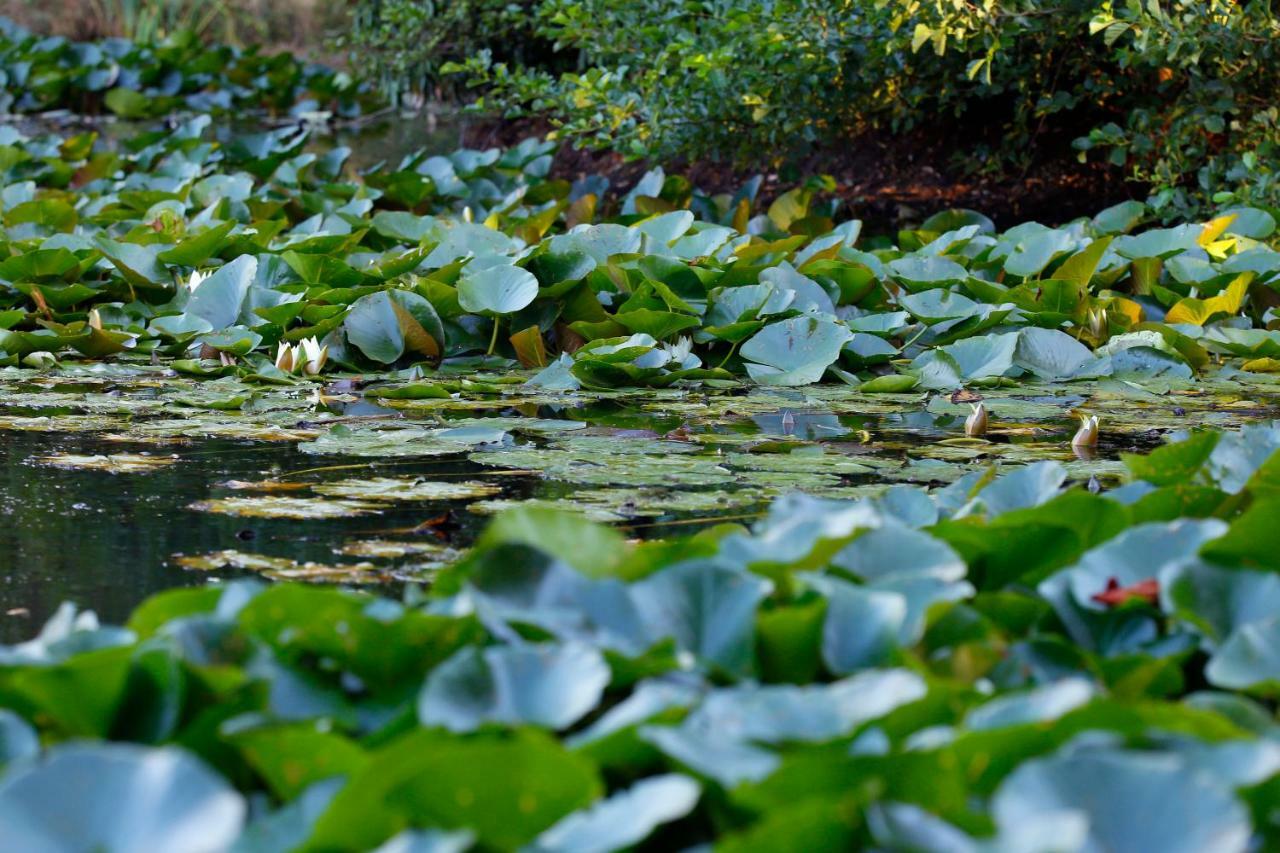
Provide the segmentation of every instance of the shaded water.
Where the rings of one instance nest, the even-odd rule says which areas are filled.
[[[143,453],[177,455],[177,463],[138,474],[48,468],[41,460],[53,452],[98,455],[139,451],[95,433],[27,432],[0,430],[0,639],[0,643],[29,637],[64,599],[95,609],[104,620],[120,623],[144,597],[162,589],[244,574],[236,571],[201,572],[182,569],[175,558],[228,550],[330,564],[350,564],[354,558],[337,555],[342,546],[364,540],[424,541],[462,548],[471,542],[488,517],[468,511],[465,500],[384,504],[376,514],[323,520],[247,518],[190,510],[195,501],[245,494],[229,488],[228,482],[270,480],[312,484],[350,478],[411,477],[443,482],[482,481],[501,485],[503,499],[537,498],[572,505],[580,486],[475,464],[460,454],[448,457],[379,459],[303,453],[292,443],[197,438],[182,444],[143,447]],[[721,417],[712,424],[647,409],[634,402],[584,400],[578,407],[539,406],[522,412],[511,409],[450,413],[450,417],[486,414],[576,420],[589,425],[572,435],[650,440],[684,430],[699,437],[703,446],[694,455],[720,458],[754,440],[829,445],[844,457],[865,429],[881,433],[875,445],[852,450],[860,458],[903,456],[907,448],[927,449],[960,429],[959,418],[920,411],[876,415],[840,414],[800,407]],[[628,534],[642,537],[692,531],[721,517],[748,520],[762,512],[764,497],[717,511],[713,504],[694,511],[649,512],[623,521]],[[348,418],[388,412],[360,399],[337,413]],[[878,482],[877,475],[857,474],[839,479],[838,489]],[[680,493],[727,494],[738,486],[695,487]],[[832,479],[820,470],[793,476],[799,488],[808,480]],[[527,447],[546,446],[547,439],[524,440]],[[1069,435],[1069,421],[1054,425]]]
[[[283,443],[258,444],[213,440],[182,448],[180,463],[142,475],[36,467],[31,461],[54,451],[93,454],[119,452],[120,446],[78,436],[6,432],[0,442],[0,562],[0,639],[13,640],[29,634],[65,599],[96,609],[105,620],[122,621],[134,605],[151,593],[173,586],[204,583],[209,575],[182,570],[173,563],[173,556],[233,549],[306,560],[334,562],[333,547],[353,538],[365,538],[418,524],[429,514],[420,507],[392,505],[377,515],[327,520],[259,519],[195,512],[186,508],[194,502],[227,493],[220,485],[231,480],[259,480],[279,473],[354,462],[377,474],[368,461],[306,455]],[[474,471],[466,462],[432,460],[396,466],[394,474]],[[463,514],[458,540],[469,540],[480,519]]]

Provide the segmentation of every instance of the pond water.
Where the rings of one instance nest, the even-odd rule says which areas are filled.
[[[854,498],[902,482],[945,484],[994,462],[1016,463],[1051,457],[1067,463],[1074,479],[1116,483],[1116,450],[1150,446],[1155,437],[1136,423],[1109,438],[1096,458],[1076,458],[1068,444],[1080,395],[1022,389],[1018,397],[989,398],[990,407],[1011,423],[988,443],[962,437],[963,406],[943,396],[895,395],[888,401],[840,388],[646,391],[536,395],[513,386],[507,397],[390,400],[361,395],[358,383],[332,384],[319,404],[312,389],[254,389],[240,410],[220,410],[219,396],[245,387],[222,380],[201,382],[147,368],[119,368],[114,378],[56,377],[11,370],[0,386],[0,496],[0,642],[29,636],[63,599],[94,608],[105,620],[123,620],[138,601],[161,589],[247,574],[255,566],[272,576],[366,584],[423,580],[472,541],[491,513],[523,501],[581,509],[640,538],[688,532],[723,519],[747,521],[759,516],[772,497],[797,489],[828,497]],[[272,499],[302,500],[302,514],[338,509],[334,518],[273,517]],[[430,434],[443,428],[464,434],[463,443],[439,448]],[[243,559],[284,561],[277,565],[238,564]]]
[[[248,444],[230,441],[204,441],[181,449],[181,463],[143,475],[61,469],[33,465],[31,461],[58,452],[95,455],[120,451],[106,442],[69,435],[6,433],[0,443],[0,551],[8,565],[0,572],[0,607],[7,613],[0,624],[0,641],[13,641],[31,633],[64,599],[94,607],[104,619],[121,622],[144,597],[167,587],[205,583],[207,574],[183,570],[173,558],[232,549],[288,557],[300,561],[333,562],[333,547],[353,538],[376,537],[423,522],[422,507],[389,507],[375,516],[317,520],[243,518],[188,510],[191,504],[226,492],[219,484],[317,467],[317,457],[301,454],[286,444]],[[397,467],[396,475],[431,474],[444,467],[454,474],[473,465],[433,462]],[[469,539],[480,518],[462,513],[458,530],[449,533],[461,540]],[[324,464],[342,464],[345,460],[335,457]]]

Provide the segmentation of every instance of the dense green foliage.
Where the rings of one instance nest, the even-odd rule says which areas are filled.
[[[188,30],[156,43],[136,43],[122,38],[80,43],[59,37],[41,37],[0,18],[0,113],[33,113],[59,109],[91,115],[109,111],[123,118],[156,118],[176,113],[263,114],[278,116],[302,116],[323,111],[345,116],[357,115],[376,99],[367,85],[353,80],[350,75],[318,64],[302,62],[289,53],[262,54],[258,50],[205,44]]]
[[[561,389],[729,380],[740,375],[768,385],[811,385],[827,374],[873,390],[940,389],[1033,377],[1050,381],[1117,376],[1190,376],[1216,355],[1242,357],[1248,369],[1273,370],[1280,353],[1280,331],[1270,330],[1280,255],[1267,245],[1276,221],[1260,209],[1237,208],[1207,223],[1138,231],[1149,210],[1135,201],[1056,229],[1031,222],[998,234],[987,218],[967,211],[939,214],[897,241],[858,248],[859,221],[836,222],[809,189],[794,189],[755,214],[752,183],[735,197],[707,197],[680,180],[653,171],[622,199],[604,198],[607,181],[548,181],[552,146],[531,140],[506,152],[463,150],[446,157],[419,153],[355,176],[343,170],[347,151],[306,152],[307,132],[290,128],[216,144],[207,141],[208,119],[192,119],[171,132],[145,133],[117,152],[98,147],[93,136],[29,139],[7,130],[0,302],[0,347],[9,363],[45,364],[61,351],[91,358],[153,353],[177,359],[176,367],[208,376],[234,372],[272,382],[328,365],[354,370],[437,365],[441,358],[485,352],[546,369],[533,384]],[[307,360],[277,345],[315,339],[328,355]]]
[[[458,0],[442,3],[413,0],[361,0],[352,11],[350,28],[334,37],[334,46],[347,51],[356,67],[373,71],[383,90],[395,101],[418,99],[427,91],[438,91],[447,82],[441,72],[447,64],[465,61],[482,49],[493,60],[550,69],[569,64],[553,53],[551,43],[537,36],[534,9],[539,0]]]
[[[545,0],[536,11],[545,37],[584,57],[576,73],[503,63],[481,51],[463,66],[482,87],[482,105],[554,117],[565,136],[648,156],[732,157],[750,163],[804,152],[813,142],[831,146],[867,129],[954,140],[956,160],[973,169],[1026,168],[1065,155],[1064,142],[1073,139],[1082,156],[1101,157],[1155,189],[1154,207],[1178,215],[1224,201],[1275,204],[1279,198],[1270,166],[1280,138],[1275,105],[1277,24],[1269,3],[1195,0],[1156,3],[1067,0],[873,2],[869,0],[687,0]]]
[[[0,844],[7,849],[369,850],[398,833],[428,850],[666,850],[714,840],[723,850],[878,849],[1236,853],[1277,843],[1278,726],[1267,704],[1280,683],[1276,526],[1280,426],[1200,434],[1128,461],[1131,483],[1103,496],[1064,486],[1065,470],[1044,462],[998,477],[976,472],[940,491],[901,486],[874,500],[839,502],[796,496],[778,502],[752,530],[726,525],[685,540],[639,545],[569,514],[527,509],[498,517],[466,559],[404,603],[343,591],[245,582],[165,593],[140,605],[125,628],[108,628],[68,604],[34,640],[0,650]]]
[[[448,538],[449,514],[333,543],[331,565],[238,550],[176,555],[177,566],[236,578],[151,597],[119,628],[67,603],[31,641],[0,647],[0,850],[527,851],[868,849],[1022,853],[1238,853],[1280,845],[1280,730],[1273,705],[1280,689],[1280,422],[1207,430],[1268,416],[1280,385],[1280,260],[1272,211],[1225,194],[1214,217],[1155,227],[1183,198],[1128,202],[1053,229],[1033,221],[1002,231],[976,211],[946,211],[892,237],[868,236],[811,182],[761,204],[757,179],[732,195],[710,195],[657,168],[622,196],[602,177],[550,179],[555,142],[409,156],[360,170],[300,124],[240,137],[199,114],[115,143],[0,128],[0,430],[70,433],[106,452],[50,452],[27,464],[112,477],[179,469],[189,438],[280,443],[347,462],[211,485],[184,510],[250,519],[342,519],[482,498],[497,516],[468,551]],[[1028,137],[1040,115],[1104,114],[1123,103],[1120,81],[1153,63],[1151,22],[1172,20],[1153,3],[1102,21],[1095,5],[989,5],[548,3],[542,24],[602,66],[635,55],[650,64],[508,84],[582,112],[576,133],[621,133],[641,147],[704,144],[679,117],[721,116],[722,142],[777,145],[799,133],[838,134],[862,122],[970,112],[1026,88],[1054,45],[1066,97],[1028,112],[1019,97],[993,127]],[[76,44],[10,33],[0,46],[14,110],[97,105],[130,117],[207,110],[353,111],[362,91],[342,76],[246,51],[199,53],[192,42]],[[1080,82],[1068,28],[1083,14],[1116,50],[1115,80]],[[612,520],[703,515],[697,535],[637,542],[582,515]],[[1207,25],[1255,36],[1258,7],[1212,5],[1176,23],[1198,38]],[[275,580],[418,581],[400,598],[238,577],[253,570]],[[354,474],[426,457],[446,460],[470,479]],[[1097,459],[1099,434],[1148,440],[1178,431],[1152,454]],[[519,499],[498,485],[513,472],[559,490]],[[689,85],[649,102],[650,71]],[[1172,155],[1128,139],[1126,163]],[[772,502],[749,529],[722,514]],[[1201,65],[1240,60],[1224,37]],[[1068,413],[1090,415],[1068,445]],[[378,409],[348,416],[338,398]],[[803,113],[826,102],[829,125]]]

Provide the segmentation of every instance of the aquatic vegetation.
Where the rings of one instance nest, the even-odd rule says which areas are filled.
[[[897,245],[861,240],[861,222],[838,221],[806,195],[744,220],[724,200],[654,182],[643,213],[633,193],[616,213],[601,181],[568,184],[546,178],[551,146],[531,140],[513,149],[414,155],[352,175],[342,148],[321,156],[306,150],[307,131],[282,130],[224,144],[209,142],[207,116],[108,150],[91,135],[29,138],[6,127],[4,242],[0,269],[0,362],[49,371],[61,362],[152,363],[203,378],[236,377],[261,386],[307,384],[320,376],[377,373],[412,381],[377,391],[400,407],[435,408],[494,395],[699,386],[713,388],[743,380],[766,387],[797,387],[835,380],[874,394],[1106,379],[1141,382],[1202,377],[1215,362],[1262,373],[1279,352],[1269,299],[1280,271],[1271,213],[1236,207],[1206,222],[1142,230],[1145,209],[1136,202],[1055,228],[1029,222],[1000,233],[978,213],[952,210],[898,235]],[[242,402],[234,395],[204,404],[231,408]]]
[[[81,114],[107,111],[125,119],[164,117],[178,111],[222,114],[260,112],[266,117],[324,118],[332,114],[351,118],[380,102],[368,85],[323,65],[299,61],[292,53],[266,54],[255,48],[242,49],[227,45],[210,45],[190,32],[178,33],[158,44],[142,44],[120,37],[85,43],[30,33],[6,18],[0,18],[0,62],[9,70],[0,81],[0,112],[8,114],[67,109]]]
[[[118,629],[66,605],[33,640],[0,648],[0,848],[29,849],[70,837],[85,848],[120,846],[121,791],[133,792],[129,823],[155,848],[183,846],[193,831],[215,848],[365,850],[384,844],[458,850],[679,849],[712,842],[729,849],[946,847],[959,850],[1222,849],[1274,846],[1276,641],[1275,454],[1280,448],[1275,218],[1240,206],[1207,221],[1151,229],[1148,208],[1133,202],[1054,228],[1030,222],[1002,231],[974,211],[946,211],[891,239],[871,235],[810,195],[713,197],[655,171],[621,199],[601,179],[549,180],[551,143],[408,157],[356,172],[343,149],[315,150],[297,126],[236,138],[199,116],[118,143],[0,131],[0,428],[57,488],[80,476],[126,487],[206,471],[242,452],[260,461],[159,495],[153,510],[203,533],[164,549],[165,583],[215,582],[156,595]],[[303,110],[305,75],[282,65],[281,102]],[[190,106],[226,81],[213,76],[166,94]],[[1166,805],[1168,821],[1134,829],[1149,796]],[[261,102],[258,78],[226,108]],[[50,813],[45,791],[70,791]]]
[[[330,500],[315,498],[277,496],[216,498],[194,503],[187,508],[195,511],[217,513],[243,517],[313,519],[340,518],[368,514],[378,509],[378,504],[356,500]]]
[[[1280,766],[1271,702],[1280,679],[1273,653],[1280,596],[1274,522],[1280,424],[1226,432],[1196,430],[1147,454],[1125,455],[1125,485],[1099,493],[1073,485],[1062,464],[1042,461],[1001,474],[977,470],[940,489],[901,485],[856,501],[785,496],[750,526],[726,524],[689,536],[640,544],[574,514],[529,505],[496,516],[470,551],[400,602],[355,591],[248,580],[165,592],[141,604],[124,627],[113,629],[67,604],[33,641],[0,648],[0,816],[0,840],[15,850],[71,835],[94,847],[114,844],[120,821],[103,820],[131,790],[132,821],[160,843],[179,843],[192,826],[226,846],[271,834],[280,849],[369,850],[393,837],[457,849],[668,849],[713,841],[734,850],[811,837],[814,849],[903,848],[941,837],[956,850],[1141,849],[1244,851],[1277,843],[1270,810]],[[282,558],[230,551],[180,560],[194,570],[251,569],[279,578],[359,582],[379,574],[372,564],[295,564]],[[1154,795],[1167,820],[1132,819]],[[63,790],[56,817],[39,804],[50,786]],[[69,784],[89,773],[119,785]],[[370,541],[368,553],[414,546]]]
[[[65,453],[59,453],[35,459],[36,464],[74,470],[93,470],[104,471],[115,474],[126,473],[145,473],[154,469],[168,466],[177,461],[177,457],[126,453],[106,455],[81,455]]]

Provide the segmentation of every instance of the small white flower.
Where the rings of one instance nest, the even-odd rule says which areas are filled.
[[[1092,447],[1097,445],[1099,434],[1099,423],[1097,417],[1081,415],[1081,425],[1072,440],[1072,447]]]
[[[87,321],[89,327],[101,331],[102,329],[102,320],[98,309],[94,308],[89,311]]]
[[[972,411],[965,421],[965,432],[967,436],[976,437],[981,436],[986,434],[989,420],[987,411],[984,404],[980,402],[975,405],[971,405]]]
[[[198,270],[193,270],[187,282],[187,287],[193,294],[201,283],[208,278],[208,275]]]

